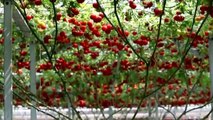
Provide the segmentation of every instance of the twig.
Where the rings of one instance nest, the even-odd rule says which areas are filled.
[[[51,57],[50,60],[55,53],[55,49],[57,41],[58,29],[57,15],[56,11],[55,4],[54,2],[50,2],[52,3],[53,13],[54,11],[54,16],[53,20],[55,23],[55,33],[54,44],[51,50],[51,54],[52,53],[50,57]]]

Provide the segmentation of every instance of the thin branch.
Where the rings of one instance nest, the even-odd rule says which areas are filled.
[[[171,80],[174,76],[179,70],[184,62],[185,59],[189,51],[192,47],[192,45],[196,39],[196,37],[200,31],[206,21],[209,16],[209,12],[208,12],[205,17],[198,29],[195,35],[195,38],[194,36],[192,42],[191,42],[189,47],[187,48],[189,49],[186,49],[180,63],[176,70],[175,70],[167,80],[167,81]],[[211,3],[210,6],[213,6],[211,4],[213,3]]]
[[[130,46],[131,50],[135,53],[138,58],[142,59],[145,64],[147,64],[147,61],[144,59],[146,58],[144,58],[137,53],[137,52],[131,44],[125,35],[122,35],[123,33],[122,34],[119,32],[118,31],[114,24],[112,23],[104,11],[101,5],[100,4],[99,0],[96,0],[96,1],[98,4],[101,11],[104,15],[104,16],[109,23],[111,24],[114,29],[125,43]],[[122,30],[122,27],[121,28]]]
[[[26,18],[25,16],[27,15],[26,12],[25,8],[24,11],[24,13],[22,12],[17,3],[13,0],[13,2],[15,6],[21,14],[22,15],[30,30],[35,37],[42,46],[47,54],[47,55],[49,59],[50,62],[51,60],[51,56],[46,46],[43,41],[39,38],[35,31],[32,27],[29,22]]]
[[[203,74],[203,71],[201,71],[195,83],[192,87],[189,92],[189,94],[186,101],[186,105],[184,110],[180,116],[177,118],[179,119],[186,113],[188,106],[188,104],[190,100],[191,95],[193,92],[196,86],[199,82]]]
[[[191,28],[190,35],[193,31],[193,30],[195,22],[197,12],[199,4],[199,0],[197,0],[196,5],[195,11],[194,14],[192,23]],[[190,38],[188,38],[186,44],[184,48],[184,52],[186,50],[188,45],[190,42]]]
[[[54,16],[53,20],[55,24],[55,33],[54,44],[51,51],[52,55],[51,53],[51,57],[52,59],[53,54],[54,56],[56,44],[57,42],[58,28],[57,15],[56,11],[55,4],[54,2],[50,2],[52,3],[53,13],[54,11]]]
[[[176,117],[174,113],[170,110],[165,108],[166,107],[160,106],[158,107],[160,107],[167,111],[167,113],[170,113],[173,117],[175,120],[176,120]]]
[[[160,36],[160,32],[161,28],[162,17],[164,13],[166,4],[166,0],[164,0],[163,4],[163,8],[162,12],[164,12],[160,15],[159,19],[159,23],[158,27],[157,38],[155,46],[153,52],[149,61],[146,67],[146,73],[145,80],[145,84],[143,96],[143,100],[142,98],[139,103],[136,111],[133,117],[132,116],[132,120],[134,120],[139,110],[140,106],[141,106],[146,95],[148,83],[149,70],[152,60],[154,57],[155,53],[157,49],[157,43],[159,42],[157,42]]]

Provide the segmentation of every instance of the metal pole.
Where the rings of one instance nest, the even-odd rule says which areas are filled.
[[[30,90],[35,96],[36,94],[36,46],[35,42],[31,42],[30,45]],[[31,120],[37,120],[36,109],[32,107],[31,108]],[[36,106],[36,102],[34,101],[32,101],[33,106]]]
[[[148,103],[148,117],[150,120],[152,115],[151,104],[151,100],[149,100]]]
[[[211,87],[211,97],[213,97],[213,37],[212,35],[209,39],[209,52],[208,50],[209,55],[209,59],[210,69],[210,73]],[[213,102],[211,102],[211,109],[213,109]],[[211,115],[211,120],[213,120],[213,112]]]
[[[12,88],[12,53],[12,15],[13,11],[12,0],[4,0],[4,120],[12,120],[13,112],[13,105],[12,101],[13,97]]]
[[[68,98],[66,98],[68,105],[68,117],[74,119],[75,119],[75,113],[73,109],[71,107],[71,100],[70,102]],[[71,97],[71,99],[72,99],[72,98]]]
[[[68,117],[71,118],[72,114],[71,108],[71,104],[69,100],[68,103]]]
[[[113,114],[114,110],[113,112],[113,106],[110,106],[109,109],[108,113],[110,117],[109,118],[108,120],[113,120]]]
[[[159,114],[158,108],[158,104],[159,100],[158,102],[159,98],[158,100],[159,96],[158,98],[158,93],[157,91],[155,98],[156,96],[155,106],[155,110],[156,114],[155,119],[158,120],[159,120],[159,117],[158,112]]]

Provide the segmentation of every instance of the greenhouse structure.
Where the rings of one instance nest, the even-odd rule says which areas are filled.
[[[0,120],[213,120],[213,0],[97,0],[1,0],[0,7],[0,90]]]

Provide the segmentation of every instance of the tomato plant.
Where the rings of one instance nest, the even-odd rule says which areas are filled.
[[[30,29],[33,37],[30,39],[23,37],[23,33],[14,24],[13,37],[13,52],[14,50],[13,70],[15,79],[14,91],[22,95],[24,99],[30,100],[29,93],[26,91],[29,87],[29,72],[30,68],[29,63],[29,45],[32,40],[36,40],[37,52],[36,64],[37,74],[37,93],[34,97],[40,101],[38,105],[43,106],[57,106],[68,107],[67,97],[73,108],[80,107],[99,108],[103,109],[112,106],[119,108],[128,107],[145,107],[149,104],[154,107],[164,105],[179,106],[191,104],[202,104],[210,102],[210,83],[208,55],[208,40],[210,35],[212,35],[213,21],[213,13],[212,0],[199,0],[195,1],[187,0],[146,0],[142,1],[136,0],[98,0],[94,1],[80,0],[20,0],[15,2],[15,5],[21,13]],[[25,101],[15,98],[14,105],[26,105]],[[1,40],[1,44],[5,41],[2,35]],[[4,49],[2,45],[0,49]]]

